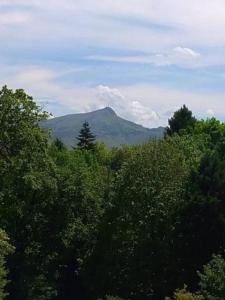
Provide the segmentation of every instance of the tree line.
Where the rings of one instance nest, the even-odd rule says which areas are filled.
[[[197,120],[185,105],[169,120],[164,139],[150,141],[142,145],[130,146],[108,149],[102,144],[97,144],[89,126],[86,122],[80,132],[77,146],[69,150],[59,139],[49,143],[50,133],[39,126],[40,122],[48,118],[48,113],[42,110],[33,99],[22,90],[10,90],[5,85],[0,92],[0,299],[20,300],[107,299],[152,299],[225,300],[225,125],[214,118],[203,120]]]

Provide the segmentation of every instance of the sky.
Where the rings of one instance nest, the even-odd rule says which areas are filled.
[[[0,0],[0,86],[7,84],[11,89],[22,88],[55,117],[71,113],[86,112],[109,106],[120,116],[149,128],[166,125],[173,112],[185,103],[198,118],[215,117],[225,122],[225,0],[219,0],[26,0]]]

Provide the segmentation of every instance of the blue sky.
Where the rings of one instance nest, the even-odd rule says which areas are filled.
[[[84,112],[110,105],[121,116],[148,127],[153,127],[166,124],[173,112],[183,104],[189,106],[197,117],[204,118],[214,116],[225,121],[225,37],[224,33],[225,23],[225,0],[219,0],[84,0],[0,0],[0,36],[1,40],[0,55],[0,85],[6,84],[13,88],[23,88],[29,93],[45,108],[57,116],[69,113]]]

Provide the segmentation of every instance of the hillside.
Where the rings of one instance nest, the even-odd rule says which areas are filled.
[[[106,107],[106,108],[87,113],[73,114],[68,115],[51,119],[42,124],[43,127],[51,129],[53,138],[58,138],[62,140],[68,147],[75,146],[76,142],[76,138],[78,135],[82,124],[86,121],[90,124],[92,131],[95,134],[97,141],[105,143],[108,147],[119,146],[125,144],[141,144],[149,139],[156,138],[161,138],[164,132],[164,128],[162,127],[150,129],[145,128],[142,126],[126,120],[119,117],[110,107]]]

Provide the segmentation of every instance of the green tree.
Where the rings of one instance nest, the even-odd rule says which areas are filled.
[[[204,136],[207,142],[207,146],[210,150],[224,143],[225,139],[225,124],[214,118],[210,119],[197,121],[192,128],[188,128],[190,129],[185,132],[188,134],[195,135]]]
[[[72,299],[77,298],[84,299],[84,289],[82,289],[81,275],[84,262],[91,254],[97,238],[99,224],[102,218],[104,212],[106,188],[108,188],[108,180],[105,167],[99,164],[95,152],[89,151],[68,151],[62,152],[58,152],[57,156],[62,158],[56,157],[58,178],[59,195],[62,211],[59,210],[60,219],[64,226],[61,230],[62,241],[59,264],[62,266],[59,273],[58,286],[59,284],[59,299]]]
[[[77,138],[78,142],[77,144],[77,148],[83,150],[94,150],[95,148],[95,137],[92,133],[88,122],[84,122],[83,126],[80,131],[79,136]]]
[[[193,116],[192,111],[190,111],[184,104],[180,109],[175,112],[172,118],[168,120],[169,125],[166,130],[166,135],[170,136],[174,134],[174,133],[178,133],[182,130],[189,128],[187,127],[192,127],[195,123],[196,122],[196,118]]]
[[[30,96],[22,90],[13,91],[4,86],[0,92],[0,226],[6,230],[13,244],[16,248],[15,253],[9,258],[9,277],[11,281],[9,285],[10,297],[13,299],[29,299],[28,295],[31,293],[32,285],[37,287],[42,285],[39,291],[39,295],[32,295],[31,299],[39,298],[42,288],[48,287],[52,288],[52,280],[46,278],[46,274],[50,274],[47,268],[53,260],[53,252],[49,243],[53,236],[47,231],[50,227],[53,235],[55,227],[49,224],[54,224],[54,217],[48,213],[56,208],[56,181],[54,177],[54,167],[51,160],[48,155],[48,134],[38,126],[40,122],[48,117],[48,114],[42,111]],[[38,282],[40,275],[46,279],[43,287],[44,280]],[[44,236],[48,237],[49,242]]]
[[[200,279],[200,289],[206,300],[218,300],[225,299],[225,262],[224,258],[220,255],[214,255],[212,259],[209,263],[204,266],[203,271],[202,273],[198,272]]]
[[[116,179],[111,190],[106,212],[102,222],[94,251],[90,258],[86,263],[84,276],[96,297],[101,297],[107,294],[118,295],[125,299],[153,299],[162,299],[170,290],[168,284],[169,280],[167,271],[170,264],[169,252],[172,232],[174,227],[174,216],[183,204],[183,196],[189,179],[191,168],[200,157],[195,153],[199,152],[190,140],[176,136],[173,140],[155,141],[143,146],[139,146],[125,162],[117,174]]]
[[[190,292],[187,291],[187,287],[185,286],[184,288],[180,290],[176,290],[174,294],[174,297],[172,299],[168,297],[165,298],[165,300],[173,300],[171,299],[176,300],[204,300],[204,297],[203,296],[198,294],[194,294]]]
[[[13,253],[14,248],[10,245],[8,236],[6,234],[3,230],[0,229],[0,300],[2,300],[6,298],[7,294],[5,291],[5,288],[8,282],[7,278],[8,272],[7,268],[6,267],[6,258],[8,255]]]
[[[31,154],[36,149],[45,148],[47,141],[47,135],[44,135],[44,131],[40,129],[39,122],[44,120],[48,117],[47,113],[42,111],[40,107],[34,102],[32,97],[28,96],[21,88],[15,91],[9,89],[5,85],[0,92],[0,159],[8,160],[15,156],[19,154],[23,154],[25,149],[29,150],[26,154]]]
[[[185,283],[194,291],[198,289],[198,278],[196,271],[201,269],[210,259],[213,253],[221,253],[221,250],[225,248],[225,177],[225,170],[224,125],[214,119],[197,122],[192,130],[185,136],[189,139],[191,135],[196,138],[202,138],[203,143],[201,159],[199,164],[192,173],[191,179],[188,186],[187,186],[184,205],[177,215],[177,220],[171,240],[173,241],[171,264],[173,267],[168,278],[171,280],[171,286],[180,286]],[[175,275],[179,273],[179,277]]]
[[[206,300],[218,300],[225,299],[225,262],[224,258],[220,255],[213,255],[213,256],[209,263],[203,266],[202,272],[197,272],[200,279],[199,285],[200,291],[195,294],[190,293],[186,290],[186,286],[181,290],[177,290],[174,294],[174,299],[179,300]],[[170,298],[166,298],[166,300],[170,300]]]

